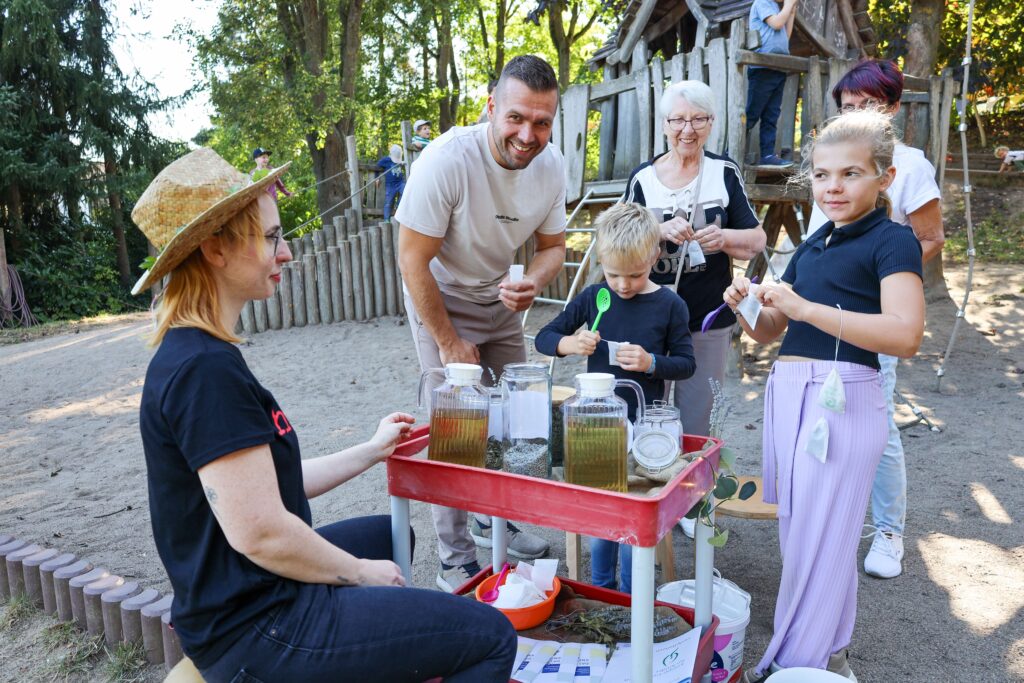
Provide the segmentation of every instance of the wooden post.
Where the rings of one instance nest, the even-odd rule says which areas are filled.
[[[282,269],[282,278],[279,289],[281,304],[281,329],[288,329],[292,327],[294,322],[293,313],[293,291],[292,279],[294,271],[294,262],[288,262]]]
[[[370,237],[370,245],[371,257],[374,307],[375,317],[383,317],[387,315],[386,298],[386,291],[384,273],[385,267],[390,267],[390,263],[386,264],[383,258],[383,250],[381,228],[389,229],[388,225],[370,226],[367,231]]]
[[[347,222],[344,215],[339,215],[334,218],[335,236],[336,238],[335,245],[339,246],[344,240],[348,239],[347,230]]]
[[[150,588],[142,591],[136,595],[120,603],[120,611],[122,640],[127,643],[141,643],[143,639],[141,609],[153,603],[160,598],[158,590]]]
[[[307,324],[304,269],[302,268],[300,263],[296,262],[292,271],[292,293],[293,315],[294,326],[299,327],[303,327]]]
[[[687,78],[691,80],[697,80],[707,83],[704,68],[704,51],[703,44],[699,42],[687,56]]]
[[[613,176],[615,145],[617,97],[611,97],[601,102],[600,107],[599,150],[598,180],[610,180]],[[605,64],[603,68],[603,82],[609,82],[615,79],[615,66]]]
[[[660,57],[653,60],[650,66],[650,73],[652,88],[653,148],[653,155],[658,155],[666,151],[667,145],[664,133],[660,111],[660,104],[664,90],[664,62]]]
[[[266,306],[268,326],[269,329],[278,330],[282,329],[281,308],[281,283],[280,283],[272,296],[266,300]],[[282,283],[283,281],[283,270],[282,268]]]
[[[254,334],[256,330],[254,310],[252,301],[248,301],[242,309],[241,314],[241,319],[243,330],[246,335],[250,335]]]
[[[290,239],[293,261],[297,262],[301,261],[303,254],[303,245],[301,236]]]
[[[831,94],[833,88],[845,74],[853,63],[837,58],[830,58],[828,61],[829,72],[828,83],[824,90],[825,102],[825,115],[826,119],[838,115],[839,111],[834,99]]]
[[[928,103],[929,131],[928,145],[925,150],[926,156],[936,169],[939,167],[939,156],[942,138],[946,137],[948,131],[940,128],[941,114],[942,84],[943,78],[939,76],[930,76],[929,81],[929,99]]]
[[[319,314],[317,285],[316,280],[316,256],[311,253],[303,255],[302,269],[305,288],[305,298],[306,318],[307,324],[320,324],[321,320]]]
[[[323,228],[313,231],[312,240],[314,247],[314,254],[324,251],[326,248],[326,236]]]
[[[728,112],[726,118],[726,146],[729,154],[736,162],[742,165],[744,161],[746,145],[746,121],[745,110],[747,95],[747,83],[744,65],[738,64],[739,52],[743,48],[746,35],[745,27],[746,21],[738,19],[731,23],[731,36],[727,43],[727,63]]]
[[[268,316],[266,300],[260,299],[252,300],[255,328],[256,332],[265,332],[268,327]]]
[[[352,271],[351,248],[351,242],[346,240],[339,243],[339,268],[341,284],[341,299],[343,315],[343,320],[351,320],[355,319]]]
[[[824,120],[824,98],[819,59],[816,55],[811,55],[808,59],[809,68],[805,77],[804,98],[802,114],[802,124],[806,133],[813,129],[818,128]]]
[[[146,605],[141,608],[141,618],[143,642],[147,661],[151,664],[156,664],[164,662],[164,653],[162,633],[162,618],[165,613],[169,613],[173,599],[173,594],[169,594]]]
[[[354,304],[354,319],[362,321],[367,319],[364,294],[365,281],[364,277],[362,259],[362,249],[363,235],[355,234],[350,237],[349,242],[351,251],[350,255],[351,259],[352,273],[352,288]]]
[[[395,253],[392,226],[389,222],[380,224],[380,229],[382,248],[382,259],[381,263],[384,275],[386,315],[391,316],[398,314],[395,261]]]
[[[708,44],[707,55],[709,82],[716,85],[712,89],[715,95],[716,111],[720,114],[726,114],[726,125],[728,125],[728,70],[726,45],[724,38],[715,38]],[[726,126],[712,126],[712,128],[705,147],[710,151],[721,154],[726,143]]]
[[[360,250],[362,288],[364,303],[365,320],[375,317],[374,306],[373,278],[372,269],[372,251],[368,231],[362,229],[359,242]]]
[[[319,251],[315,257],[315,266],[320,320],[325,324],[333,322],[333,308],[331,298],[331,287],[329,269],[329,259],[327,251]]]
[[[405,313],[404,292],[403,282],[399,264],[399,247],[400,225],[396,219],[392,218],[392,236],[394,245],[395,259],[396,293],[398,312],[400,315]]]
[[[57,609],[55,583],[54,573],[58,570],[69,566],[76,562],[77,558],[73,553],[64,553],[42,563],[39,567],[40,580],[43,606],[43,610],[46,614],[54,615]]]
[[[312,233],[308,233],[302,236],[302,257],[304,260],[307,255],[314,255],[316,251],[313,241]]]
[[[583,193],[587,146],[586,142],[590,91],[589,85],[580,84],[569,87],[562,97],[562,101],[565,166],[566,202],[570,203],[579,199]]]
[[[778,124],[776,150],[776,155],[781,155],[786,148],[791,151],[795,160],[795,128],[797,100],[799,92],[800,73],[789,73],[784,88],[781,112]],[[749,139],[747,145],[748,150],[750,146]]]
[[[358,218],[354,209],[350,207],[345,210],[346,226],[346,239],[350,239],[353,235],[357,235],[359,232],[359,223]]]
[[[356,142],[354,135],[348,135],[345,140],[348,163],[351,200],[351,207],[355,213],[360,224],[362,223],[362,205],[361,198],[358,193],[362,183],[358,165],[358,160]]]
[[[86,560],[79,560],[53,571],[53,579],[56,615],[60,621],[68,622],[73,619],[73,608],[70,590],[70,580],[93,571],[93,564]]]
[[[138,583],[134,581],[129,581],[118,587],[104,592],[99,596],[102,624],[102,631],[107,645],[113,647],[124,639],[122,624],[121,609],[122,603],[140,593],[141,589]]]
[[[673,84],[686,79],[686,65],[687,53],[678,53],[672,57],[670,64],[670,79]]]
[[[639,138],[638,153],[638,164],[647,161],[652,158],[652,125],[653,121],[651,95],[651,82],[650,69],[646,63],[649,57],[646,41],[641,38],[634,47],[631,67],[637,78],[636,84],[637,122]]]
[[[941,144],[936,166],[939,189],[943,187],[950,126],[951,110],[956,82],[952,79],[950,70],[946,69],[943,73],[943,90],[940,108],[941,115],[938,129],[941,133]]]
[[[339,322],[345,320],[342,299],[342,288],[340,270],[340,253],[341,249],[337,246],[329,246],[327,250],[331,302],[332,306],[332,318],[334,322]]]
[[[323,228],[325,239],[325,248],[329,248],[337,245],[336,230],[336,223],[338,222],[339,216],[335,216],[333,221],[325,224]]]

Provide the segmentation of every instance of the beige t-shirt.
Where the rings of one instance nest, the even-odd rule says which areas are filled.
[[[453,128],[430,143],[413,165],[396,216],[401,224],[424,235],[444,239],[440,252],[429,265],[442,293],[478,303],[490,303],[498,300],[498,285],[505,277],[518,249],[536,232],[553,235],[564,231],[566,222],[564,164],[561,152],[550,143],[524,170],[507,170],[495,161],[488,146],[489,123]]]

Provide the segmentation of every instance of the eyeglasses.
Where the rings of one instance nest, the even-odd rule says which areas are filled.
[[[282,231],[279,227],[272,235],[266,235],[265,238],[268,244],[272,244],[272,249],[271,253],[276,255],[280,241],[282,238]]]
[[[887,108],[887,104],[884,102],[873,98],[869,98],[858,104],[846,104],[840,107],[840,112],[845,114],[867,109],[883,109]]]
[[[703,115],[705,116],[697,116],[690,119],[682,118],[670,118],[666,119],[668,126],[675,131],[682,131],[685,127],[689,123],[694,132],[703,130],[713,120],[712,116]]]

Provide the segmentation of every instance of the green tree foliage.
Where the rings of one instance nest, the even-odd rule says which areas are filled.
[[[1018,94],[1024,89],[1024,5],[1017,0],[976,0],[972,36],[972,91],[984,90],[989,94]],[[904,58],[908,49],[906,38],[912,7],[917,0],[870,0],[870,15],[879,37],[879,47],[882,55],[891,58]],[[967,0],[953,0],[946,3],[942,18],[936,64],[936,73],[947,67],[962,72],[961,61],[964,55],[968,5]]]
[[[106,0],[1,0],[0,9],[0,215],[8,260],[23,273],[30,305],[41,319],[88,315],[122,306],[134,275],[129,264],[143,259],[147,243],[137,231],[128,231],[130,206],[158,167],[177,151],[153,137],[144,117],[162,107],[147,84],[123,75],[108,50],[113,31],[106,9]]]

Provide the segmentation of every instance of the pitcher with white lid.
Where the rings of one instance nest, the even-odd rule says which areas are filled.
[[[484,468],[487,448],[490,393],[481,383],[482,369],[478,364],[450,363],[443,370],[445,381],[431,392],[430,431],[427,459]],[[422,372],[419,389],[420,401],[426,378],[432,374],[442,372],[442,368],[433,368]]]
[[[636,382],[629,380],[617,380],[614,375],[607,373],[582,373],[575,377],[576,394],[563,403],[565,478],[567,482],[602,489],[623,492],[627,490],[628,407],[626,402],[615,395],[615,388],[623,386],[629,387],[637,393],[638,421],[643,418],[644,392]]]

